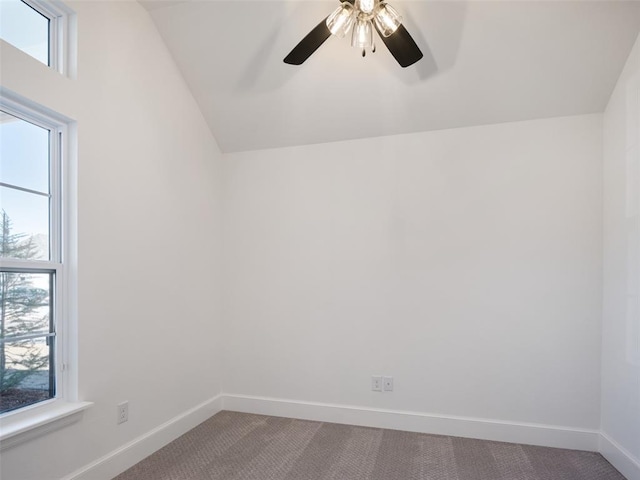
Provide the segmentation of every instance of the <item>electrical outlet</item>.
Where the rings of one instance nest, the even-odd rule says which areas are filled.
[[[382,391],[382,377],[380,376],[372,376],[371,378],[372,384],[371,382],[371,387],[372,391]]]
[[[387,376],[383,377],[383,390],[389,392],[393,391],[393,377],[392,377]]]
[[[128,421],[128,400],[117,405],[117,424],[121,424]]]

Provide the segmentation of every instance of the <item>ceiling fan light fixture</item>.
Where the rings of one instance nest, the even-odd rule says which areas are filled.
[[[362,55],[366,56],[366,49],[370,48],[373,53],[377,50],[374,41],[374,30],[378,33],[383,43],[400,66],[404,68],[411,66],[424,57],[418,46],[402,23],[402,19],[396,10],[388,5],[385,0],[341,0],[341,5],[307,34],[284,59],[284,63],[292,65],[302,65],[330,36],[344,37],[353,27],[351,45],[361,49]]]
[[[340,38],[343,38],[351,28],[355,17],[355,7],[350,3],[345,1],[327,18],[326,23],[327,27],[332,34]]]
[[[402,23],[402,18],[396,10],[385,2],[380,2],[377,7],[375,12],[374,19],[377,28],[383,37],[388,37],[394,33],[395,33]]]

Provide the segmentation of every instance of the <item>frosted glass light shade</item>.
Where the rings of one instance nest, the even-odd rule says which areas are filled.
[[[402,18],[396,10],[388,4],[381,2],[377,7],[374,19],[377,28],[384,37],[388,37],[394,33],[398,29],[402,22]]]
[[[364,50],[368,47],[374,50],[373,35],[373,30],[371,22],[369,20],[365,20],[359,17],[356,21],[352,35],[352,46],[363,50],[363,56],[364,54]]]
[[[352,4],[348,2],[343,2],[327,19],[326,24],[331,33],[339,38],[343,38],[352,26],[354,19],[355,10]]]

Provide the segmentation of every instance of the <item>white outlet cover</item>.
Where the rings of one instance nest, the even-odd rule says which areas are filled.
[[[128,402],[123,402],[117,405],[117,423],[119,424],[124,423],[128,421]]]
[[[394,380],[393,382],[393,377],[386,376],[384,377],[383,378],[383,390],[386,391],[393,391],[393,386]]]
[[[382,391],[382,377],[380,376],[372,376],[371,379],[371,387],[372,391]]]

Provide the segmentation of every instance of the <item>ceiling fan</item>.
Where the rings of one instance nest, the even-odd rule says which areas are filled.
[[[402,67],[408,67],[422,58],[423,54],[411,36],[402,24],[402,19],[396,10],[383,0],[344,0],[335,11],[309,32],[284,59],[285,64],[300,65],[306,61],[332,34],[342,38],[353,28],[351,43],[353,47],[361,48],[363,58],[368,48],[375,53],[375,45],[373,31],[374,27],[390,52]]]

